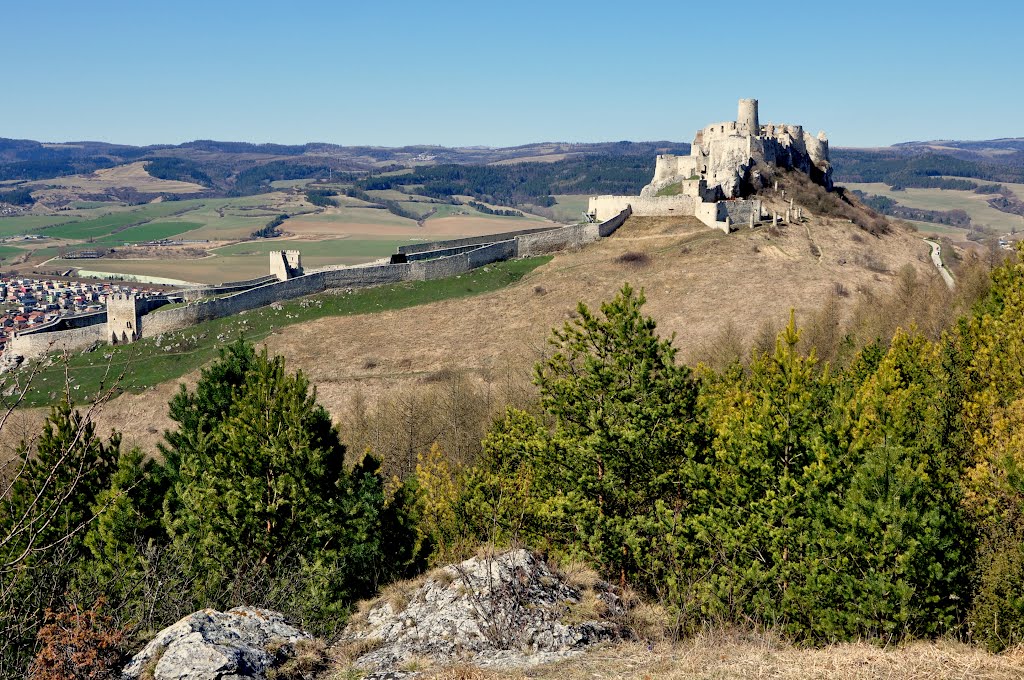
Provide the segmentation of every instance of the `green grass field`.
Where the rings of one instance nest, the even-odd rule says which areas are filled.
[[[558,195],[554,196],[557,202],[556,205],[552,206],[556,221],[567,223],[576,223],[582,221],[582,213],[588,209],[589,196],[585,195]]]
[[[963,209],[971,218],[974,227],[987,227],[1000,232],[1009,232],[1013,229],[1024,229],[1024,218],[997,210],[986,204],[989,196],[967,191],[910,188],[900,191],[892,191],[887,185],[880,183],[845,183],[845,187],[887,197],[905,206],[919,209],[942,210]]]
[[[152,204],[127,212],[112,213],[98,218],[50,227],[39,231],[48,237],[79,240],[99,239],[110,235],[118,230],[135,223],[146,222],[186,211],[194,210],[200,205],[191,201],[173,201]]]
[[[120,231],[95,240],[96,243],[115,245],[126,243],[132,244],[170,238],[198,228],[204,225],[197,222],[181,222],[161,221],[159,222],[151,222]]]
[[[247,313],[204,323],[160,338],[160,345],[154,337],[123,346],[105,346],[70,357],[67,366],[58,360],[38,374],[26,396],[24,406],[41,406],[60,398],[65,380],[65,367],[72,386],[71,396],[78,403],[91,401],[103,390],[116,384],[117,391],[140,391],[150,386],[180,377],[204,365],[217,356],[217,350],[240,336],[252,341],[258,341],[274,331],[294,324],[311,322],[322,317],[366,314],[409,307],[485,293],[511,285],[552,258],[545,256],[499,263],[453,278],[402,283],[359,290],[346,295],[324,294],[284,302],[276,307],[264,307]],[[7,386],[13,378],[8,374],[0,385]]]
[[[21,248],[10,246],[0,245],[0,260],[5,262],[11,259],[15,258],[24,254],[25,250]]]

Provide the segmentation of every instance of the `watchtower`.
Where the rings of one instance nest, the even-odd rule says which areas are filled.
[[[739,133],[756,136],[760,133],[760,129],[758,117],[758,99],[740,99],[738,105],[737,128]]]
[[[303,275],[303,270],[301,262],[301,253],[297,250],[288,250],[286,251],[271,251],[269,255],[270,263],[270,273],[278,278],[278,280],[283,281]]]
[[[107,335],[110,339],[111,344],[124,344],[135,341],[140,338],[139,318],[139,300],[135,294],[110,294],[107,299],[106,305],[107,311]]]

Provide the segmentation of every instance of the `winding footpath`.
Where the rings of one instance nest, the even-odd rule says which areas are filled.
[[[928,239],[924,239],[929,245],[931,249],[931,257],[934,264],[938,270],[949,289],[955,289],[955,282],[951,274],[942,262],[941,255],[941,247],[939,243]]]

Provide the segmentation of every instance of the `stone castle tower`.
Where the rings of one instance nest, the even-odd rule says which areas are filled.
[[[270,273],[275,276],[280,281],[285,281],[303,275],[303,268],[301,262],[301,253],[297,250],[288,250],[286,251],[272,251],[269,253],[270,267]]]
[[[107,314],[107,334],[112,344],[125,344],[139,339],[140,335],[139,324],[140,314],[138,298],[133,294],[113,294],[108,297],[106,304]]]
[[[758,116],[758,99],[740,99],[738,104],[737,131],[741,134],[757,136],[760,132],[760,128]]]

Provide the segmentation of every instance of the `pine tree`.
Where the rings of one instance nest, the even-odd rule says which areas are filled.
[[[84,536],[103,509],[96,501],[108,486],[118,458],[121,437],[114,432],[106,443],[95,434],[95,424],[65,399],[53,407],[34,446],[22,441],[14,481],[0,501],[0,659],[0,674],[23,668],[29,657],[37,628],[41,625],[46,610],[62,608],[64,595],[73,580],[77,563],[85,555]]]
[[[358,598],[367,596],[381,583],[408,572],[414,560],[415,532],[409,524],[407,492],[400,489],[395,498],[387,498],[376,461],[367,457],[349,473],[345,466],[345,448],[326,410],[316,402],[316,395],[303,373],[286,373],[283,359],[237,345],[205,373],[194,393],[182,392],[172,404],[172,414],[181,426],[166,437],[178,469],[165,506],[164,523],[176,549],[195,554],[189,568],[195,580],[195,606],[232,606],[245,602],[277,607],[300,614],[313,627],[340,625],[345,608]],[[216,407],[205,404],[198,395],[210,395]]]
[[[537,367],[535,380],[541,391],[541,402],[556,424],[549,445],[539,449],[535,463],[538,491],[555,502],[548,514],[559,519],[565,536],[574,536],[578,546],[606,571],[623,581],[640,570],[654,537],[645,534],[643,517],[653,511],[658,500],[669,498],[671,505],[680,506],[690,502],[686,485],[682,483],[693,463],[701,432],[696,414],[697,385],[688,368],[675,364],[676,349],[657,335],[655,322],[641,313],[645,297],[626,284],[612,302],[602,303],[599,316],[582,303],[577,308],[578,317],[550,338],[556,353]]]

